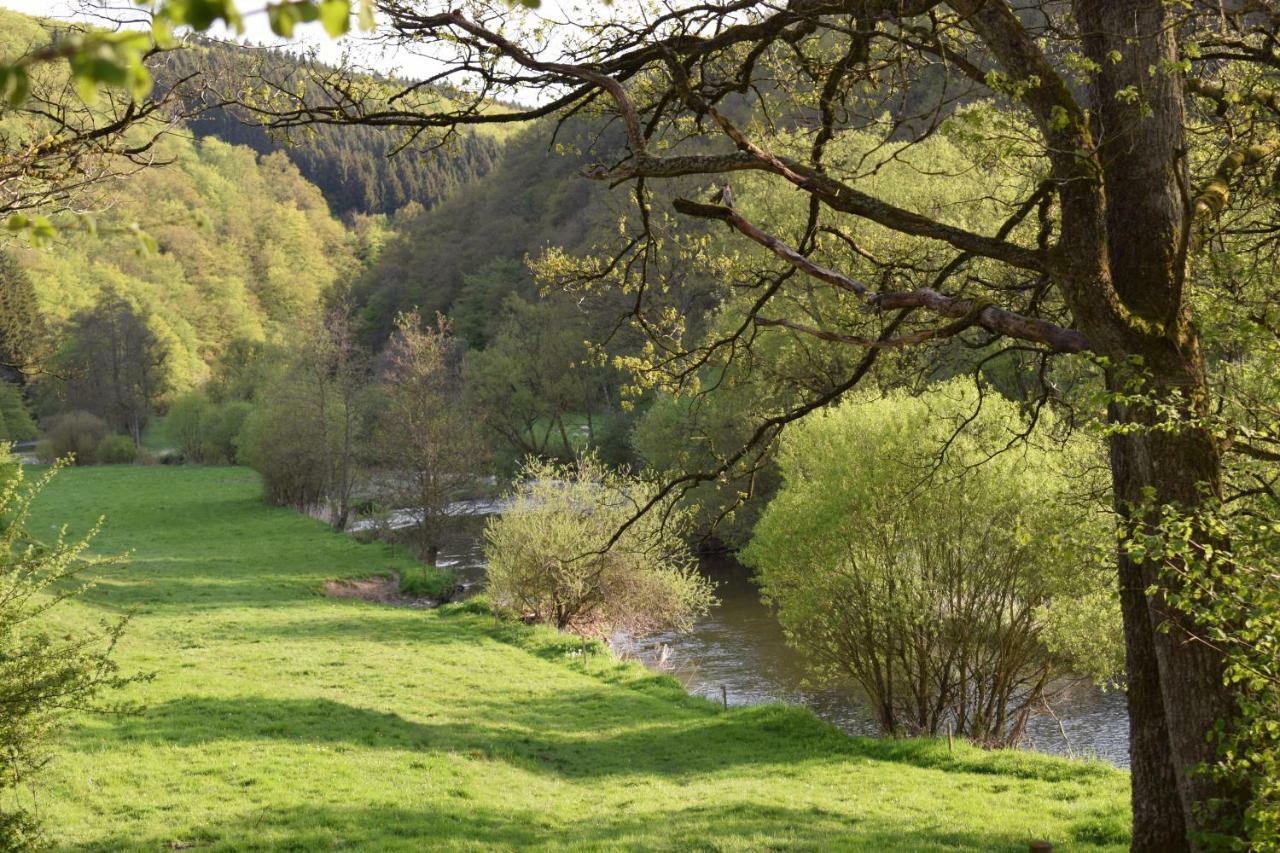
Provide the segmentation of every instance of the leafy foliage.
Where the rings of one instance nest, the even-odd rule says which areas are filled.
[[[564,301],[544,300],[530,303],[513,294],[506,302],[493,339],[484,349],[468,351],[461,367],[467,404],[483,418],[484,425],[507,450],[518,458],[526,455],[571,457],[575,450],[571,415],[601,409],[607,394],[606,371],[590,363],[586,340],[588,333],[587,320],[580,313],[564,311]]]
[[[886,734],[937,734],[945,723],[979,743],[1018,743],[1027,719],[1072,672],[1086,671],[1110,679],[1121,671],[1119,616],[1104,552],[1089,544],[1105,540],[1106,513],[1072,493],[1080,484],[1054,456],[1061,450],[1020,444],[1021,418],[1015,406],[997,397],[980,398],[970,384],[957,380],[918,398],[897,391],[878,399],[853,399],[804,421],[784,438],[779,456],[784,483],[756,527],[743,559],[756,567],[764,596],[777,605],[781,624],[823,678],[853,678],[868,695]]]
[[[125,626],[125,620],[86,624],[70,632],[59,629],[50,612],[87,589],[86,573],[106,561],[86,559],[85,552],[97,529],[78,539],[68,539],[63,532],[47,543],[34,538],[29,530],[31,505],[56,470],[29,484],[21,466],[14,464],[6,449],[0,457],[0,757],[0,850],[20,850],[35,847],[40,835],[38,816],[21,801],[38,772],[50,761],[53,738],[70,711],[98,707],[102,693],[131,681],[120,676],[111,653]]]
[[[137,444],[149,417],[170,384],[166,353],[161,342],[142,313],[119,292],[108,290],[93,308],[78,313],[69,319],[67,340],[56,359],[62,394],[72,407],[93,412],[118,431],[127,432]]]
[[[335,309],[303,326],[299,342],[289,353],[287,363],[262,392],[238,437],[239,460],[254,467],[263,477],[265,496],[269,502],[308,511],[321,510],[329,521],[342,530],[348,522],[355,483],[360,474],[358,458],[367,442],[368,374],[364,355],[351,338],[345,314]]]
[[[530,620],[586,635],[606,636],[618,630],[636,633],[687,628],[716,602],[709,582],[697,572],[694,557],[681,537],[689,518],[668,501],[623,529],[639,508],[655,495],[654,487],[638,478],[610,470],[590,455],[568,464],[534,460],[527,462],[501,516],[485,524],[485,550],[489,593],[496,606],[510,609]]]
[[[0,441],[12,442],[25,441],[36,437],[38,430],[28,410],[20,388],[0,378]]]
[[[95,458],[98,464],[129,464],[135,462],[138,456],[138,449],[131,437],[117,433],[113,433],[106,436],[99,442],[95,450]]]
[[[1124,545],[1134,557],[1159,561],[1165,568],[1169,604],[1195,616],[1203,632],[1198,639],[1223,649],[1227,662],[1224,677],[1240,688],[1238,718],[1223,721],[1211,735],[1219,745],[1219,759],[1200,771],[1210,775],[1227,791],[1245,789],[1248,805],[1241,825],[1219,825],[1215,835],[1200,840],[1209,849],[1238,849],[1238,840],[1247,838],[1251,849],[1266,851],[1280,849],[1280,522],[1280,508],[1272,494],[1251,497],[1244,507],[1207,507],[1193,514],[1166,506],[1160,524],[1143,530]]]
[[[420,208],[397,215],[397,233],[386,245],[377,261],[353,286],[352,301],[359,314],[362,339],[376,345],[390,336],[396,313],[417,308],[427,316],[442,312],[460,324],[459,333],[472,346],[489,341],[493,332],[478,314],[499,308],[511,292],[529,301],[536,293],[532,278],[523,266],[526,256],[539,254],[548,244],[577,249],[608,232],[615,223],[608,197],[595,186],[573,178],[586,162],[579,156],[558,156],[547,149],[549,128],[536,127],[509,138],[496,165],[460,192],[428,210]],[[590,136],[592,129],[586,122],[574,122],[563,130],[567,152]]]
[[[231,464],[237,460],[240,433],[253,408],[252,403],[236,400],[216,404],[200,393],[190,393],[178,398],[169,406],[164,425],[167,437],[183,455],[185,459],[195,462],[211,464]]]
[[[39,316],[50,330],[35,337],[36,343],[61,340],[65,346],[76,346],[71,317],[93,309],[110,292],[130,303],[158,342],[173,391],[184,392],[208,382],[222,353],[289,339],[298,320],[320,313],[322,299],[354,269],[355,261],[343,227],[330,215],[322,194],[305,180],[282,153],[257,157],[251,150],[209,139],[195,144],[172,135],[162,142],[157,155],[172,162],[134,175],[118,185],[113,206],[97,216],[97,235],[71,228],[61,231],[55,250],[21,249],[13,252],[33,287]],[[139,232],[152,242],[139,244]]]
[[[386,484],[381,491],[398,508],[412,513],[415,523],[409,534],[428,563],[435,564],[452,502],[461,498],[482,471],[485,460],[483,445],[470,413],[460,404],[457,350],[444,318],[438,317],[434,327],[425,328],[417,311],[399,316],[395,332],[383,356],[385,363],[379,383],[382,395],[374,429],[372,455],[384,473]]]
[[[47,351],[48,337],[33,281],[10,251],[0,246],[0,378],[22,383]]]
[[[105,420],[87,411],[73,410],[51,417],[47,422],[45,439],[37,449],[42,461],[47,462],[70,458],[75,465],[89,465],[97,461],[96,456],[98,445],[109,435],[109,426]]]

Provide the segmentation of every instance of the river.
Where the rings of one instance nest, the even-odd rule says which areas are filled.
[[[846,689],[817,689],[805,683],[803,659],[785,641],[781,627],[770,608],[761,602],[747,568],[730,558],[713,557],[702,560],[701,570],[716,583],[720,603],[689,632],[632,639],[615,638],[614,647],[621,655],[633,657],[676,676],[690,692],[720,701],[723,695],[732,706],[778,701],[807,706],[820,717],[853,734],[877,735],[875,721],[853,685]],[[1102,692],[1088,685],[1076,687],[1053,703],[1054,715],[1039,714],[1028,724],[1027,747],[1055,754],[1098,757],[1123,768],[1128,766],[1127,724],[1124,695],[1118,691]],[[484,586],[484,561],[478,536],[469,536],[444,550],[440,564],[450,566],[471,590]]]

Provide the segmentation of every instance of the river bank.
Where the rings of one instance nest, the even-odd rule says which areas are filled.
[[[749,569],[726,554],[702,557],[699,569],[716,584],[720,604],[695,624],[689,633],[614,638],[615,652],[675,677],[690,693],[737,707],[779,702],[802,706],[851,735],[876,736],[880,729],[854,684],[816,687],[808,683],[803,657],[786,643],[785,636],[771,609],[761,602]],[[1025,748],[1063,757],[1098,758],[1120,768],[1128,768],[1128,719],[1124,693],[1118,690],[1104,692],[1084,681],[1065,686],[1050,708],[1033,716],[1028,724]],[[481,539],[482,515],[499,509],[500,503],[488,501],[459,505],[454,534],[440,561],[455,571],[468,592],[481,591],[484,584],[484,557]]]
[[[156,673],[121,697],[139,703],[135,716],[85,715],[73,721],[47,773],[39,800],[57,850],[210,849],[675,849],[1024,850],[1032,837],[1083,850],[1125,850],[1128,843],[1128,775],[1097,763],[1071,762],[1024,752],[989,752],[932,740],[898,741],[848,737],[802,709],[769,704],[724,711],[665,677],[554,632],[501,622],[465,603],[427,612],[324,597],[324,581],[403,568],[405,556],[379,543],[362,544],[288,510],[263,507],[256,474],[236,468],[114,466],[63,471],[37,504],[36,530],[67,522],[75,532],[108,515],[97,553],[133,552],[127,565],[107,569],[99,585],[61,617],[67,627],[131,611],[135,615],[117,656],[125,671]]]

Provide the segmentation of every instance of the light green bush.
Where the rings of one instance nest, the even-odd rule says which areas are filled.
[[[970,380],[956,380],[920,397],[894,392],[879,399],[859,398],[807,418],[785,436],[779,455],[784,484],[764,513],[743,556],[757,570],[763,594],[775,606],[791,641],[809,658],[816,676],[834,681],[853,679],[867,693],[886,733],[936,735],[945,724],[984,744],[1017,742],[1029,715],[1040,709],[1063,678],[1078,672],[1105,679],[1121,667],[1120,623],[1107,542],[1108,509],[1089,499],[1089,477],[1078,476],[1080,456],[1093,448],[1059,446],[1043,436],[1019,442],[1023,422],[1016,405],[990,392],[981,399]]]
[[[126,622],[109,622],[71,634],[50,610],[77,596],[86,586],[84,571],[104,562],[84,555],[96,529],[81,539],[68,539],[60,532],[49,538],[46,529],[38,543],[26,530],[32,502],[55,471],[32,483],[25,482],[22,466],[13,464],[7,447],[0,446],[0,756],[0,850],[43,849],[38,817],[26,804],[37,775],[53,756],[58,729],[70,713],[94,709],[101,692],[125,684],[110,656]]]
[[[253,407],[245,401],[232,401],[220,404],[211,403],[203,394],[193,393],[181,396],[171,404],[166,421],[166,432],[169,440],[188,461],[209,464],[230,464],[236,461],[240,434]]]
[[[203,442],[203,431],[202,422],[211,407],[210,403],[204,395],[197,393],[189,393],[179,397],[170,404],[164,426],[168,441],[188,459],[192,461],[199,461]]]
[[[138,453],[137,447],[129,436],[118,434],[110,434],[100,441],[95,452],[96,461],[100,464],[131,464],[137,459]]]
[[[585,635],[606,636],[615,631],[638,633],[666,629],[686,629],[715,603],[711,582],[698,573],[695,559],[681,535],[689,526],[689,513],[664,500],[638,519],[635,513],[655,496],[655,486],[638,478],[609,470],[593,456],[568,464],[531,460],[524,465],[506,511],[486,524],[485,535],[489,593],[496,608],[509,608],[528,619]]]

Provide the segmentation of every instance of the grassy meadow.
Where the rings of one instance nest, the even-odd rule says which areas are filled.
[[[1124,850],[1128,844],[1127,775],[1107,767],[1026,753],[992,752],[930,740],[900,741],[849,738],[796,707],[764,706],[730,711],[683,693],[673,681],[552,632],[497,621],[478,606],[456,605],[428,612],[323,597],[325,579],[366,576],[404,565],[404,558],[381,544],[360,544],[292,511],[263,506],[256,474],[240,468],[120,466],[63,471],[39,500],[33,530],[50,530],[62,521],[84,531],[104,508],[108,519],[94,551],[129,554],[128,564],[104,570],[101,584],[60,616],[68,623],[134,613],[118,657],[127,672],[152,672],[155,678],[127,690],[142,710],[130,716],[84,715],[72,722],[45,777],[38,801],[55,848],[67,850],[210,850],[659,849],[1025,850],[1030,839],[1045,838],[1065,850]]]

